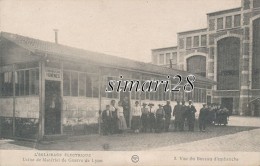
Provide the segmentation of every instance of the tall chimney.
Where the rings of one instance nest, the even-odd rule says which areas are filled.
[[[55,43],[58,44],[58,29],[54,29],[55,35]]]

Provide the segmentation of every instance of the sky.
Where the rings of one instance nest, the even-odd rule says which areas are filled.
[[[58,29],[58,39],[60,44],[108,54],[127,58],[147,62],[151,62],[151,49],[165,47],[176,46],[177,42],[177,33],[184,31],[203,28],[207,27],[207,13],[233,8],[241,7],[241,0],[76,0],[0,0],[0,31],[9,32],[35,38],[42,40],[54,42],[54,33],[53,29]]]

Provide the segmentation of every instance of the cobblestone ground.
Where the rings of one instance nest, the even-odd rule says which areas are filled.
[[[259,140],[260,136],[260,118],[230,117],[229,124],[228,126],[212,126],[208,127],[206,132],[202,133],[198,131],[198,125],[195,132],[183,132],[153,133],[140,133],[142,134],[127,133],[118,135],[102,136],[96,135],[72,136],[65,140],[59,140],[46,144],[41,143],[39,144],[23,141],[0,140],[0,149],[34,149],[34,148],[42,150],[117,150],[123,151],[128,150],[164,150],[199,151],[205,150],[210,151],[260,151],[260,144]]]

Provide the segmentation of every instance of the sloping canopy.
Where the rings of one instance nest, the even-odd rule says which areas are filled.
[[[191,74],[185,71],[162,67],[148,63],[132,60],[125,58],[118,57],[101,53],[99,53],[71,47],[55,43],[40,40],[19,35],[5,32],[1,32],[1,37],[6,39],[18,45],[35,53],[46,53],[51,56],[52,54],[61,56],[62,58],[69,59],[77,58],[80,61],[89,61],[97,63],[106,66],[111,66],[115,68],[123,68],[137,71],[142,72],[147,72],[155,74],[164,75],[168,75],[173,76],[179,74],[185,77]],[[196,75],[196,82],[204,83],[212,86],[215,82],[211,80],[201,76]]]

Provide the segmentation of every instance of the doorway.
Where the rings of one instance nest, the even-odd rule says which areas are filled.
[[[233,109],[233,98],[222,98],[221,101],[221,105],[225,107],[229,110],[229,114],[232,115]]]
[[[46,80],[45,83],[45,133],[46,135],[59,134],[61,133],[61,91],[60,86],[61,88],[60,81],[50,81]]]

